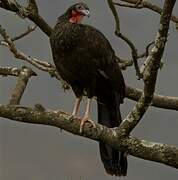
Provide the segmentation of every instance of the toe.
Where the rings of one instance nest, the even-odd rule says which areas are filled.
[[[95,129],[96,127],[96,126],[94,122],[90,119],[88,117],[84,117],[81,122],[80,125],[80,133],[82,133],[84,124],[87,122],[90,122]]]

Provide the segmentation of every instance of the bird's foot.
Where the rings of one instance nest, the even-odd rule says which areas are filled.
[[[89,118],[88,116],[84,116],[81,121],[80,126],[80,133],[82,133],[84,124],[87,122],[90,122],[95,129],[96,127],[96,126],[94,122],[90,119]]]
[[[74,120],[76,118],[80,118],[78,117],[77,116],[72,114],[71,116],[70,114],[69,120]]]

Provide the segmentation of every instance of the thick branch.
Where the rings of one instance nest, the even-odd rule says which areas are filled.
[[[5,76],[9,76],[7,75],[14,76],[19,76],[20,72],[20,69],[16,68],[8,67],[1,67],[0,65],[0,75]]]
[[[151,103],[154,93],[157,76],[158,70],[160,66],[161,59],[163,54],[167,38],[170,20],[173,8],[176,1],[177,0],[168,1],[170,0],[165,0],[163,11],[161,16],[159,29],[156,37],[154,46],[151,51],[149,57],[148,55],[149,62],[147,67],[144,73],[143,80],[144,78],[144,91],[141,96],[139,100],[133,109],[125,119],[119,128],[123,129],[127,135],[130,133],[139,122]]]
[[[40,15],[38,11],[37,5],[35,1],[34,0],[30,1],[28,7],[26,8],[22,6],[18,3],[16,1],[6,0],[1,0],[0,3],[0,7],[7,10],[17,13],[19,15],[24,18],[27,18],[34,22],[48,37],[51,33],[52,29]]]
[[[154,94],[152,101],[150,105],[155,107],[167,109],[173,110],[177,110],[178,112],[178,97],[165,96],[156,94]],[[126,89],[126,97],[129,99],[136,101],[138,101],[141,96],[143,93],[143,91],[139,89],[135,89],[131,87],[127,86]]]
[[[6,118],[20,122],[49,125],[60,128],[77,135],[85,137],[97,141],[101,141],[110,145],[117,149],[121,149],[125,150],[129,154],[141,158],[165,164],[172,167],[178,168],[178,149],[173,146],[169,146],[165,144],[158,143],[142,140],[132,137],[127,138],[119,136],[120,133],[114,129],[111,129],[96,123],[96,128],[93,128],[90,123],[86,123],[83,130],[83,134],[80,134],[79,131],[81,119],[76,118],[71,120],[71,115],[65,113],[61,111],[45,111],[45,109],[39,110],[39,108],[32,108],[16,106],[9,105],[7,106],[0,105],[0,117]]]
[[[28,82],[31,76],[36,76],[36,73],[31,69],[27,67],[22,67],[22,68],[19,74],[16,85],[12,93],[9,104],[12,105],[19,105],[20,103],[21,98],[26,88]]]

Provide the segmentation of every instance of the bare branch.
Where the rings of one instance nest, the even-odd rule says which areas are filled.
[[[126,70],[127,68],[128,67],[129,67],[133,65],[133,61],[131,60],[127,60],[119,58],[121,57],[115,56],[117,63],[118,61],[119,66],[121,69],[122,70]]]
[[[26,67],[22,67],[21,71],[20,71],[16,85],[16,86],[13,91],[11,96],[9,104],[12,105],[19,105],[20,103],[20,101],[24,92],[28,82],[31,76],[35,76],[37,75],[34,71],[33,72],[31,68]]]
[[[133,4],[129,4],[125,3],[127,4],[118,2],[116,3],[115,1],[114,4],[122,7],[136,8],[139,9],[143,8],[142,3],[143,0],[138,0]]]
[[[61,79],[56,71],[55,67],[51,64],[45,61],[36,59],[37,58],[33,58],[27,55],[22,52],[18,51],[11,39],[7,33],[5,29],[2,28],[2,26],[0,26],[0,33],[4,39],[4,41],[1,41],[0,44],[5,46],[8,47],[13,54],[17,59],[20,59],[25,61],[31,64],[37,68],[43,71],[49,72],[51,75],[56,77],[56,78],[61,80]]]
[[[138,58],[148,57],[149,53],[149,49],[151,46],[152,45],[155,43],[154,41],[150,43],[146,46],[146,48],[145,52],[139,55],[138,54]],[[140,71],[141,71],[141,70],[140,69]]]
[[[159,13],[161,16],[162,10],[159,6],[155,5],[150,2],[146,0],[142,0],[138,5],[136,5],[138,2],[138,0],[119,0],[125,2],[126,2],[131,4],[122,4],[118,2],[114,2],[115,5],[126,7],[133,8],[137,8],[139,9],[146,8],[155,12]],[[178,17],[177,17],[173,15],[171,17],[171,22],[172,20],[175,24],[177,29],[178,29],[177,27],[178,23]]]
[[[36,0],[28,0],[28,9],[31,10],[35,11],[36,14],[38,14],[38,6],[36,2]]]
[[[30,1],[28,7],[26,8],[20,5],[20,4],[13,0],[14,1],[8,0],[1,0],[0,7],[7,10],[17,13],[20,17],[24,18],[28,18],[29,19],[33,22],[48,36],[51,34],[52,29],[40,15],[38,12],[37,4],[36,4],[34,0]]]
[[[132,137],[124,137],[119,135],[123,134],[115,129],[108,128],[97,123],[96,124],[96,128],[92,127],[90,123],[86,123],[83,129],[83,134],[79,133],[81,119],[76,118],[71,120],[71,115],[60,111],[46,111],[45,108],[40,109],[36,108],[32,108],[19,106],[7,105],[8,106],[0,105],[0,117],[7,118],[15,121],[28,123],[39,124],[47,125],[56,127],[67,131],[76,135],[86,137],[93,140],[102,142],[106,143],[111,146],[112,146],[116,149],[124,150],[129,154],[136,157],[161,163],[178,169],[178,148],[164,144],[146,141],[147,140],[140,140],[136,138]]]
[[[26,31],[19,35],[11,39],[11,41],[15,41],[20,39],[26,36],[32,32],[38,27],[35,25],[36,26],[28,27]]]
[[[109,6],[113,14],[115,21],[115,32],[116,30],[119,34],[120,32],[120,21],[116,8],[115,8],[112,0],[107,0]]]
[[[141,79],[142,78],[142,74],[141,76],[137,60],[138,55],[137,54],[137,50],[134,44],[133,44],[131,40],[130,40],[124,35],[120,32],[120,22],[118,14],[112,0],[108,0],[108,3],[111,10],[113,14],[115,21],[116,25],[115,26],[115,32],[116,36],[117,36],[126,42],[130,48],[132,53],[132,56],[136,72],[136,75],[138,79]]]
[[[137,60],[138,59],[138,55],[137,50],[135,46],[132,42],[132,41],[127,38],[126,36],[121,33],[118,33],[116,30],[115,34],[127,43],[131,49],[131,52],[133,60],[134,65],[136,72],[136,76],[138,80],[142,78],[142,73],[141,75],[140,71]]]
[[[173,0],[170,2],[169,0],[165,0],[163,10],[160,21],[159,29],[156,37],[154,46],[151,51],[151,52],[147,58],[149,58],[149,64],[146,69],[144,73],[143,80],[144,78],[144,91],[141,96],[139,100],[132,110],[122,123],[119,128],[122,128],[125,132],[127,136],[134,128],[139,122],[150,105],[153,97],[157,76],[157,75],[160,65],[161,60],[164,50],[167,39],[168,32],[169,28],[170,20],[173,8],[176,1],[177,0]]]
[[[137,0],[136,4],[135,2],[135,7],[137,7],[141,4],[143,0]]]
[[[0,65],[0,75],[5,76],[9,76],[7,75],[14,76],[19,76],[20,70],[21,69],[9,67],[1,67]]]
[[[117,2],[113,3],[118,6],[123,7],[134,8],[141,9],[142,7],[142,5],[140,5],[136,6],[136,4],[132,5],[134,4],[121,3],[119,2],[115,3]]]
[[[155,107],[178,111],[178,97],[166,96],[155,94],[154,95],[152,101],[150,105]],[[135,89],[131,87],[127,86],[126,89],[126,97],[129,99],[136,101],[138,101],[141,96],[143,93],[143,91],[139,89]]]
[[[115,56],[117,61],[119,65],[122,70],[126,70],[128,66],[129,67],[133,65],[133,60],[130,60],[126,59],[128,60],[124,59],[119,58],[121,57]],[[137,60],[145,57],[147,58],[149,54],[149,48],[152,47],[150,46],[154,44],[154,42],[152,42],[148,44],[145,49],[145,52],[137,56]],[[144,63],[140,69],[140,73],[143,74],[143,67],[145,67],[146,62],[144,62]]]

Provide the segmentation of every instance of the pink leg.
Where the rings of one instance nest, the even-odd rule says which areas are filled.
[[[81,100],[82,100],[82,97],[78,98],[76,98],[74,107],[72,112],[72,116],[76,116],[78,112]]]
[[[84,125],[87,121],[91,123],[93,127],[96,127],[95,123],[90,119],[89,120],[90,107],[91,103],[91,99],[87,98],[87,102],[86,109],[84,116],[82,119],[80,126],[80,133],[82,133],[83,127]]]

